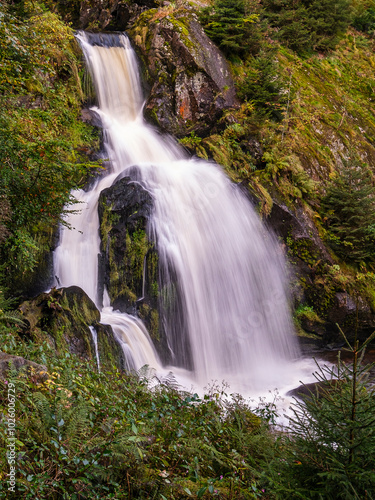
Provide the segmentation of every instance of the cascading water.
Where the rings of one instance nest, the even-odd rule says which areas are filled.
[[[137,165],[137,179],[152,194],[154,209],[149,225],[149,237],[155,241],[159,257],[160,275],[160,306],[171,365],[188,369],[192,380],[202,386],[212,380],[226,380],[232,387],[252,389],[272,388],[288,375],[290,362],[299,354],[292,333],[284,276],[285,262],[277,244],[264,228],[246,197],[237,186],[233,185],[216,164],[186,158],[183,150],[170,138],[161,136],[144,122],[142,115],[143,101],[135,56],[125,35],[89,35],[81,32],[78,37],[95,84],[99,103],[98,113],[103,123],[105,145],[111,162],[110,172],[97,181],[89,192],[79,191],[72,193],[81,203],[79,212],[70,215],[67,221],[74,230],[62,229],[60,243],[55,252],[55,271],[59,286],[79,285],[101,307],[104,298],[98,296],[98,256],[100,249],[97,208],[99,194],[132,166]],[[101,321],[111,325],[127,357],[129,367],[139,369],[144,363],[162,372],[162,366],[146,330],[139,319],[111,310],[106,293]]]
[[[100,372],[100,359],[98,350],[98,346],[97,333],[96,329],[92,326],[89,326],[89,327],[92,337],[94,344],[95,349],[95,353],[97,364],[98,372]]]

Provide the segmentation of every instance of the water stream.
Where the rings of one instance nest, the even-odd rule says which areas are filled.
[[[200,160],[190,159],[172,138],[161,135],[144,121],[142,114],[143,100],[136,58],[128,40],[125,35],[89,35],[81,32],[78,37],[96,88],[98,103],[96,110],[102,121],[105,146],[111,164],[106,174],[97,180],[89,192],[81,190],[72,193],[80,202],[77,213],[69,214],[67,222],[73,229],[62,228],[59,245],[54,254],[55,272],[60,286],[78,285],[85,290],[101,311],[101,323],[110,324],[125,353],[129,368],[138,369],[147,364],[160,373],[171,370],[186,382],[202,388],[213,380],[228,382],[234,391],[257,394],[275,387],[294,387],[307,366],[295,363],[300,354],[293,334],[286,287],[285,261],[277,242],[265,229],[247,198],[239,188],[231,183],[218,165]],[[172,367],[162,365],[146,329],[139,319],[113,310],[106,293],[104,298],[98,295],[98,256],[100,252],[99,225],[97,206],[100,192],[136,164],[137,179],[152,195],[154,207],[148,230],[149,237],[155,242],[159,258],[160,274],[160,308]],[[177,307],[169,308],[171,303],[178,295]]]

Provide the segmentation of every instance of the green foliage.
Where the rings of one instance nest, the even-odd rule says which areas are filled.
[[[283,87],[283,83],[280,77],[279,67],[276,62],[276,55],[274,50],[268,49],[262,49],[256,57],[253,57],[247,61],[244,75],[237,83],[238,96],[244,101],[251,102],[260,115],[280,121],[283,117],[283,113],[286,103],[286,98],[282,93]]]
[[[207,7],[202,10],[200,20],[207,34],[223,51],[228,56],[234,55],[235,56],[245,57],[250,54],[254,54],[258,53],[261,45],[261,36],[259,10],[258,2],[251,0],[215,0],[212,7]]]
[[[252,499],[260,496],[262,488],[261,470],[263,462],[273,457],[273,438],[266,423],[252,412],[245,400],[236,394],[230,397],[224,393],[226,389],[213,386],[204,398],[178,390],[171,374],[160,381],[146,368],[134,375],[115,372],[98,373],[95,367],[67,353],[58,357],[48,344],[37,345],[23,342],[14,331],[0,333],[1,347],[10,354],[17,353],[47,366],[47,378],[42,379],[35,373],[9,373],[9,379],[16,385],[17,447],[17,498],[31,499],[38,498],[164,498],[172,499],[201,498],[204,494],[224,498]],[[8,469],[5,451],[5,421],[0,421],[0,495],[6,490],[5,475]],[[6,411],[6,384],[0,379],[0,411]],[[272,418],[273,408],[267,414],[267,405],[263,404],[258,411]]]
[[[10,325],[25,326],[25,322],[23,321],[22,316],[19,311],[12,310],[13,303],[12,299],[6,298],[4,290],[0,288],[0,332],[4,331],[9,332],[9,324]]]
[[[328,230],[328,243],[341,258],[359,264],[363,262],[372,264],[375,259],[375,188],[372,184],[373,176],[367,165],[353,159],[344,162],[344,166],[340,173],[328,186],[326,195],[322,200],[322,206]]]
[[[336,0],[333,2],[330,0],[298,0],[291,2],[287,0],[263,0],[264,13],[270,24],[275,30],[275,36],[285,45],[298,52],[325,51],[334,49],[340,39],[345,33],[351,19],[350,0]]]
[[[373,36],[375,29],[375,2],[372,0],[366,0],[362,1],[360,0],[354,1],[352,21],[351,24],[358,30]]]
[[[60,221],[64,206],[73,202],[70,196],[71,189],[81,184],[91,165],[84,152],[86,143],[95,139],[89,127],[78,120],[82,95],[78,72],[78,60],[75,41],[71,30],[54,15],[40,7],[38,3],[20,2],[12,12],[6,4],[0,5],[0,166],[1,170],[0,193],[0,252],[6,271],[14,277],[21,277],[34,269],[40,260],[45,249],[40,247],[37,235],[51,233],[50,229]]]
[[[290,420],[290,438],[284,459],[277,462],[278,477],[273,473],[274,486],[280,498],[291,495],[295,498],[353,499],[372,498],[375,490],[375,421],[374,389],[369,383],[370,371],[374,365],[363,365],[363,354],[372,336],[360,347],[356,339],[352,347],[348,342],[348,350],[351,354],[351,363],[342,362],[339,355],[337,368],[320,367],[316,375],[317,384],[315,390],[309,391],[303,401],[296,401],[293,406],[293,416]]]

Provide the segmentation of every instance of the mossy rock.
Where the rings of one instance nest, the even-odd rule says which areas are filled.
[[[16,372],[22,371],[29,377],[34,377],[38,381],[44,381],[47,377],[47,368],[44,366],[28,360],[22,357],[18,356],[11,355],[0,351],[0,379],[7,379],[11,371]]]
[[[170,6],[157,9],[152,9],[141,14],[129,33],[144,64],[145,70],[145,77],[151,89],[145,108],[146,117],[158,125],[161,129],[178,137],[194,132],[200,135],[207,135],[217,124],[224,110],[238,105],[234,85],[229,66],[220,51],[206,35],[193,11],[188,8]]]
[[[102,287],[106,286],[113,308],[129,314],[137,315],[143,321],[153,340],[157,344],[160,340],[158,303],[159,287],[158,283],[159,273],[158,256],[155,247],[154,242],[149,239],[146,229],[153,206],[152,198],[139,182],[134,182],[131,177],[124,177],[116,182],[113,186],[102,191],[99,201],[99,209],[101,244],[101,274]]]
[[[124,371],[126,367],[123,350],[119,344],[115,339],[112,329],[109,325],[104,325],[97,323],[94,326],[97,333],[98,352],[99,354],[100,366],[108,370],[118,369]]]
[[[121,369],[123,365],[121,349],[114,338],[112,330],[99,324],[100,314],[94,303],[83,290],[76,286],[72,286],[67,288],[53,289],[49,292],[43,293],[31,300],[22,303],[19,309],[29,325],[29,336],[36,341],[46,340],[60,353],[67,351],[73,353],[84,359],[90,360],[96,364],[95,347],[89,326],[93,326],[98,331],[98,348],[102,365],[110,369],[114,367]]]

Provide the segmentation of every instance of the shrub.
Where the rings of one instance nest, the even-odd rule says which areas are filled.
[[[9,353],[18,353],[47,366],[48,377],[45,381],[29,374],[11,372],[8,377],[16,386],[17,446],[17,491],[13,498],[48,498],[52,500],[63,498],[164,498],[173,499],[200,498],[205,494],[215,494],[221,498],[249,499],[259,497],[262,463],[273,456],[273,438],[266,423],[253,413],[246,402],[239,395],[229,399],[223,390],[214,386],[204,398],[174,389],[173,377],[165,378],[163,383],[151,378],[145,369],[138,374],[113,372],[97,373],[96,368],[68,353],[57,356],[47,343],[39,346],[18,340],[14,330],[0,332],[1,346]],[[0,423],[0,497],[6,490],[6,423],[4,418]],[[7,413],[6,384],[0,379],[0,412]]]
[[[350,159],[344,162],[344,166],[341,171],[328,186],[326,194],[322,201],[322,207],[328,232],[328,242],[334,251],[343,259],[358,264],[362,262],[372,264],[375,259],[375,188],[372,184],[373,180],[373,175],[367,165],[353,159]]]
[[[257,54],[261,48],[262,38],[260,26],[259,7],[257,2],[253,0],[215,0],[212,7],[207,7],[202,10],[200,20],[207,34],[221,49],[228,56],[236,56],[245,57],[250,54]]]
[[[286,97],[282,94],[283,84],[279,75],[278,66],[275,59],[275,54],[273,50],[269,49],[262,49],[257,57],[251,58],[246,65],[246,73],[237,83],[237,89],[239,97],[244,101],[251,102],[257,111],[261,116],[271,118],[277,121],[281,121],[286,103]]]
[[[72,31],[53,14],[45,10],[36,2],[18,2],[12,6],[20,17],[15,16],[9,2],[0,4],[0,171],[0,257],[10,283],[23,280],[27,274],[34,269],[46,249],[37,241],[44,237],[45,247],[53,229],[60,220],[64,205],[71,203],[70,190],[82,184],[91,164],[85,153],[89,141],[96,142],[91,128],[79,120],[82,92],[78,74],[79,60]]]
[[[374,0],[354,0],[353,5],[352,26],[358,30],[368,34],[373,35],[375,30],[375,4]]]
[[[339,355],[337,368],[320,367],[315,375],[317,382],[316,390],[309,390],[303,401],[296,400],[292,407],[293,413],[288,430],[290,439],[285,445],[283,458],[275,462],[271,477],[275,490],[280,498],[323,498],[328,500],[343,499],[371,499],[375,489],[375,394],[374,387],[369,384],[369,373],[373,365],[362,365],[365,348],[374,337],[373,334],[361,347],[355,339],[353,346],[346,342],[352,358],[350,363],[342,362]]]
[[[287,0],[262,0],[262,4],[264,8],[264,13],[270,24],[275,30],[275,36],[284,44],[294,50],[301,53],[313,51],[325,51],[334,49],[340,39],[345,33],[350,22],[351,17],[350,0],[336,0],[333,2],[330,0],[298,0],[291,2]]]

